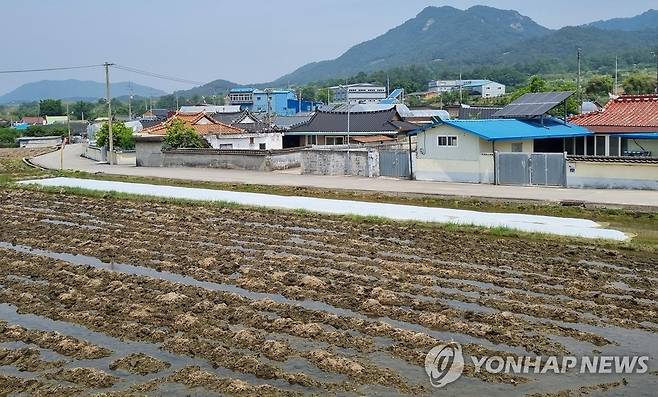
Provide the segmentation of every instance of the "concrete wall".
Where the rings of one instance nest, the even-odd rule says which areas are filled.
[[[143,141],[137,140],[135,144],[136,154],[136,165],[146,167],[161,167],[163,162],[163,156],[161,151],[163,146],[163,142],[151,141]]]
[[[223,150],[207,149],[180,149],[161,152],[161,166],[166,167],[196,167],[268,171],[287,169],[300,166],[301,158],[301,152],[297,150],[260,151]]]
[[[227,147],[224,149],[257,150],[261,150],[260,145],[261,143],[265,144],[265,150],[279,150],[283,148],[282,133],[252,133],[248,134],[224,135],[212,135],[204,136],[213,149],[222,149],[222,145],[231,145],[231,147]]]
[[[62,143],[62,138],[58,136],[53,137],[36,137],[18,138],[19,147],[24,148],[40,148],[57,146]]]
[[[117,151],[115,150],[112,155],[112,159],[114,164],[123,165],[136,165],[136,151]],[[89,159],[97,161],[108,161],[110,160],[102,157],[101,148],[94,146],[86,146],[82,156]]]
[[[371,177],[379,177],[379,151],[372,149],[364,148],[350,149],[349,151],[343,146],[316,146],[302,151],[301,162],[302,174],[323,175],[347,175]]]
[[[658,159],[654,162],[637,163],[627,162],[575,161],[569,160],[567,174],[567,186],[578,188],[598,188],[658,190]]]

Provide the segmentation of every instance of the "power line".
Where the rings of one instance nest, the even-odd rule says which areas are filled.
[[[197,85],[202,85],[206,82],[201,82],[155,73],[126,66],[111,64],[109,65],[113,67],[125,71],[138,74],[149,77],[167,80],[186,84]],[[72,66],[66,67],[59,67],[43,68],[27,69],[5,70],[0,70],[0,74],[6,74],[25,73],[36,72],[59,71],[104,67],[106,64],[97,64],[95,65]]]
[[[206,84],[203,82],[196,81],[174,77],[160,74],[146,71],[130,67],[119,65],[114,65],[115,68],[126,71],[146,76],[151,77],[183,83],[188,84],[197,85],[201,85]]]
[[[66,67],[54,67],[50,68],[28,69],[6,70],[0,71],[0,74],[27,73],[32,72],[60,71],[63,70],[68,70],[81,69],[101,67],[105,65],[99,64],[97,65],[74,66]]]

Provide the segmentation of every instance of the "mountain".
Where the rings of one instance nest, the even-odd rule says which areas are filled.
[[[187,90],[176,91],[173,95],[181,97],[204,96],[208,97],[215,95],[219,95],[233,88],[237,87],[242,85],[230,81],[218,79],[203,85]]]
[[[6,94],[0,97],[0,104],[19,102],[27,102],[44,99],[90,100],[95,100],[105,97],[105,84],[93,81],[84,81],[71,79],[69,80],[44,80],[25,84]],[[164,91],[130,82],[119,82],[111,84],[111,93],[113,97],[118,97],[132,94],[147,97],[158,97],[166,94]]]
[[[494,48],[505,47],[528,39],[540,37],[550,34],[550,30],[536,23],[531,19],[512,10],[501,10],[485,6],[475,6],[466,10],[461,10],[447,6],[442,7],[427,7],[414,18],[372,40],[356,45],[335,60],[317,62],[306,65],[275,81],[273,85],[281,85],[287,83],[300,83],[337,77],[343,77],[363,72],[385,69],[397,66],[444,60],[459,61]]]
[[[574,69],[577,62],[577,52],[578,48],[582,49],[583,57],[583,62],[595,67],[601,63],[607,63],[611,68],[614,63],[614,56],[618,55],[622,63],[627,66],[636,63],[651,63],[653,58],[651,54],[653,44],[658,42],[658,30],[624,31],[615,31],[614,33],[591,26],[564,27],[545,36],[530,39],[508,46],[483,53],[483,57],[493,64],[500,65],[507,65],[528,64],[541,62],[552,63],[554,67],[558,67]],[[473,58],[471,62],[477,61]]]
[[[588,26],[606,30],[636,31],[648,29],[654,29],[658,28],[658,10],[651,9],[637,16],[626,18],[617,18],[606,20],[597,21],[589,24]]]

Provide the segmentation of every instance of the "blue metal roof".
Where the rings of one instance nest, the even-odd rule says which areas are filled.
[[[619,136],[624,138],[635,139],[658,139],[658,132],[649,132],[647,133],[632,133],[616,134],[613,136]]]
[[[472,133],[488,141],[529,139],[564,138],[573,137],[590,136],[594,134],[583,127],[569,123],[566,124],[561,120],[553,118],[545,118],[542,126],[541,120],[501,119],[459,120],[443,120],[425,129],[444,124]]]

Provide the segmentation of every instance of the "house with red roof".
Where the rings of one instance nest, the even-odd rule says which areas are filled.
[[[593,132],[592,136],[577,138],[570,142],[571,146],[567,148],[569,152],[569,186],[578,187],[627,188],[658,190],[658,95],[625,95],[614,98],[601,110],[572,117],[570,121]]]
[[[21,123],[29,126],[36,125],[45,125],[46,121],[43,117],[39,116],[25,116],[21,119]]]
[[[613,99],[600,111],[582,114],[573,117],[569,120],[575,124],[582,126],[593,132],[595,136],[589,137],[585,141],[573,142],[572,150],[574,155],[622,157],[651,157],[658,158],[658,95],[653,94],[649,95],[624,95]]]

